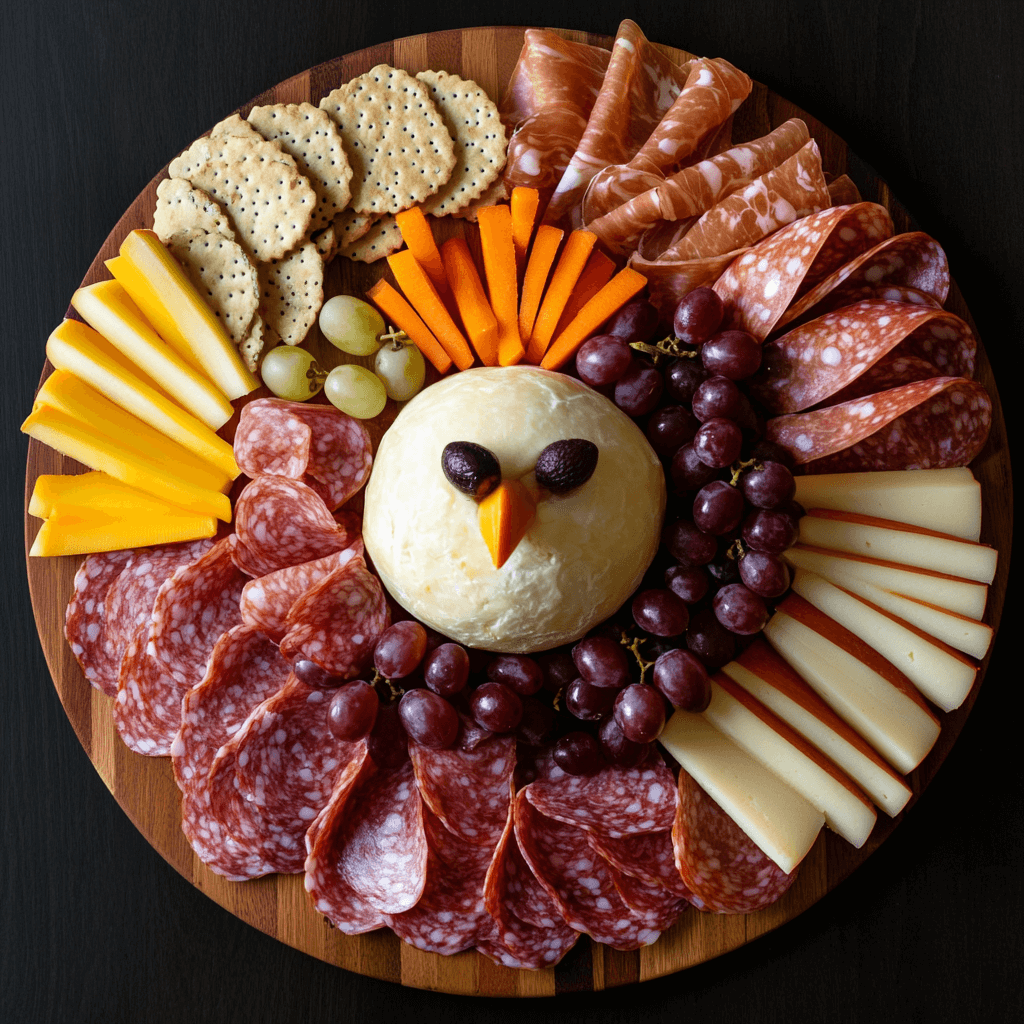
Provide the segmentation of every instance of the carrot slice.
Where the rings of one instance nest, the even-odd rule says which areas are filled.
[[[521,361],[524,351],[518,323],[518,286],[510,207],[504,204],[480,209],[478,216],[481,246],[490,302],[498,324],[499,336],[499,363],[503,366],[513,365]]]
[[[405,332],[428,360],[432,363],[439,373],[444,374],[453,365],[450,358],[413,308],[400,293],[391,286],[385,279],[381,279],[366,292],[367,297],[396,327]]]
[[[598,249],[594,249],[560,318],[553,337],[558,337],[575,317],[583,307],[612,277],[615,272],[615,262]]]
[[[519,330],[522,338],[527,338],[531,336],[549,274],[565,231],[549,225],[541,225],[538,229],[530,254],[524,278],[519,311]]]
[[[516,255],[517,270],[520,275],[526,263],[529,246],[539,208],[539,190],[518,185],[513,189],[510,201],[514,247]]]
[[[643,275],[628,267],[622,270],[605,285],[583,308],[572,322],[556,339],[539,364],[546,369],[557,369],[573,356],[585,339],[595,332],[598,327],[644,288],[647,282]]]
[[[485,366],[498,366],[498,326],[467,244],[463,238],[452,238],[442,245],[441,251],[446,277],[451,287],[456,307],[475,351]]]
[[[468,369],[473,363],[473,355],[468,343],[456,325],[432,283],[411,249],[406,249],[386,258],[402,292],[445,351],[460,370]]]
[[[449,298],[449,285],[441,257],[431,228],[420,206],[414,206],[397,214],[395,219],[406,245],[413,253],[418,263],[423,267],[435,288],[445,301]]]
[[[550,343],[562,313],[585,266],[596,242],[596,234],[583,230],[576,230],[570,234],[546,292],[529,340],[526,357],[528,362],[539,364]]]
[[[480,528],[496,569],[500,569],[516,548],[535,517],[537,507],[525,486],[517,480],[507,480],[480,502],[478,515]]]

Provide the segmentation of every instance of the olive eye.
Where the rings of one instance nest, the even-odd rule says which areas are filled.
[[[457,441],[446,445],[442,454],[442,469],[446,478],[456,489],[478,500],[485,497],[497,488],[501,479],[501,471],[497,458],[486,448],[473,442]]]
[[[535,467],[535,476],[538,483],[555,494],[564,494],[584,484],[592,475],[597,465],[599,452],[597,446],[589,440],[577,438],[556,441],[549,445],[541,452]]]

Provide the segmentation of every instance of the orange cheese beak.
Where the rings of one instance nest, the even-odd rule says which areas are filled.
[[[495,490],[479,503],[479,521],[481,532],[490,552],[495,568],[500,568],[506,562],[520,542],[536,515],[536,505],[527,488],[516,480],[502,482]]]

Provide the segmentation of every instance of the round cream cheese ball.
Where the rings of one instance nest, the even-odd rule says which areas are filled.
[[[365,493],[363,536],[367,552],[389,593],[418,620],[465,645],[491,651],[524,653],[545,650],[574,640],[617,610],[636,588],[658,549],[666,498],[664,475],[660,462],[637,425],[607,399],[572,377],[532,367],[487,367],[457,373],[424,390],[407,404],[381,441]],[[453,488],[444,475],[441,462],[444,447],[455,440],[480,443],[497,457],[505,480],[519,480],[537,494],[533,470],[541,451],[555,440],[584,437],[600,451],[596,468],[589,481],[563,496],[540,491],[535,518],[505,565],[496,570],[479,526],[477,501]]]

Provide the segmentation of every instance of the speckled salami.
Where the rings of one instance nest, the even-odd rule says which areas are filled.
[[[647,277],[649,298],[666,322],[670,322],[680,298],[696,288],[713,285],[743,250],[718,256],[695,260],[649,261],[635,253],[630,259],[629,266]]]
[[[368,478],[372,462],[370,437],[362,423],[331,406],[290,402],[277,399],[257,399],[243,407],[234,441],[235,456],[241,470],[251,478],[266,473],[301,480],[318,492],[330,510],[337,508],[355,494]]]
[[[287,632],[287,615],[294,603],[316,584],[354,557],[361,556],[361,541],[356,545],[314,561],[284,568],[245,583],[241,593],[240,608],[242,622],[262,631],[278,644]]]
[[[627,836],[615,839],[592,832],[588,833],[588,840],[596,851],[604,856],[616,869],[645,883],[649,886],[661,886],[676,897],[687,899],[690,894],[677,869],[670,830]]]
[[[410,754],[418,786],[425,803],[444,824],[462,840],[493,849],[506,823],[510,796],[512,775],[515,765],[515,738],[507,735],[495,735],[477,744],[471,749],[464,749],[460,746],[439,750],[430,749],[410,741]]]
[[[344,821],[350,812],[349,803],[351,796],[375,771],[372,761],[367,755],[365,742],[361,741],[348,765],[338,774],[330,799],[306,832],[305,888],[310,895],[317,910],[344,934],[361,934],[385,926],[384,916],[357,894],[339,872],[339,844],[344,838]]]
[[[684,770],[679,773],[679,806],[672,834],[678,866],[685,882],[693,894],[692,901],[697,908],[717,913],[750,913],[774,903],[790,886],[797,876],[798,869],[787,875],[759,849]]]
[[[661,885],[651,885],[627,873],[620,871],[607,861],[606,866],[617,892],[625,905],[641,918],[647,927],[662,933],[672,927],[689,904],[687,900],[677,896]]]
[[[558,779],[539,780],[525,789],[534,806],[548,817],[615,838],[646,832],[667,831],[674,820],[676,800],[674,778],[658,754],[653,751],[644,763],[634,768],[609,766],[590,776],[563,775]]]
[[[120,664],[118,686],[113,707],[113,720],[121,740],[134,752],[147,756],[164,756],[170,753],[171,744],[181,725],[181,699],[184,692],[172,677],[170,673],[151,653],[149,647],[150,627],[144,624],[140,626],[126,648]]]
[[[812,320],[763,345],[761,372],[750,382],[752,394],[772,413],[794,413],[833,399],[840,402],[917,380],[940,376],[973,377],[977,344],[968,325],[956,315],[926,306],[871,299],[855,303]]]
[[[300,481],[277,476],[263,475],[255,478],[244,487],[237,500],[235,510],[234,560],[237,566],[250,577],[260,577],[279,569],[312,561],[345,549],[352,541],[347,529],[335,519],[317,492]]]
[[[807,290],[892,234],[892,220],[885,208],[875,203],[858,203],[849,206],[831,207],[796,221],[760,242],[733,262],[714,285],[726,308],[726,326],[746,331],[762,341],[782,319],[797,295]]]
[[[369,663],[376,640],[390,623],[390,615],[383,589],[377,577],[368,571],[361,557],[348,560],[308,590],[292,605],[286,620],[287,632],[280,644],[282,654],[289,658],[302,657],[316,662],[331,674],[347,679],[356,679]]]
[[[133,554],[129,549],[89,555],[78,569],[74,581],[74,592],[66,610],[65,623],[65,636],[86,678],[92,686],[109,696],[116,695],[120,660],[117,656],[107,629],[107,594],[112,584],[120,574]]]
[[[962,378],[940,377],[905,385],[822,409],[777,417],[767,422],[766,437],[788,449],[797,464],[806,465],[809,473],[956,467],[968,465],[983,447],[991,425],[992,405],[983,385]]]
[[[607,862],[589,846],[584,830],[547,817],[538,811],[528,797],[529,787],[516,796],[515,829],[516,838],[526,862],[557,905],[569,926],[590,936],[595,940],[621,950],[634,950],[653,943],[660,935],[660,929],[650,927],[644,915],[637,914],[623,902],[617,891]]]
[[[839,294],[828,295],[815,306],[815,313],[819,315],[868,299],[875,299],[914,305],[926,306],[935,309],[942,309],[941,304],[933,295],[907,285],[885,284],[874,285],[863,283],[844,290]],[[785,326],[790,327],[797,321],[792,321]],[[801,317],[800,321],[805,322],[809,318]]]
[[[239,729],[256,706],[283,686],[291,668],[268,638],[249,627],[241,625],[228,630],[215,644],[203,681],[183,697],[181,727],[172,744],[171,751],[175,779],[182,792],[182,829],[199,857],[213,870],[235,880],[255,877],[272,870],[257,850],[235,838],[233,824],[220,821],[211,812],[208,776],[217,751]]]

